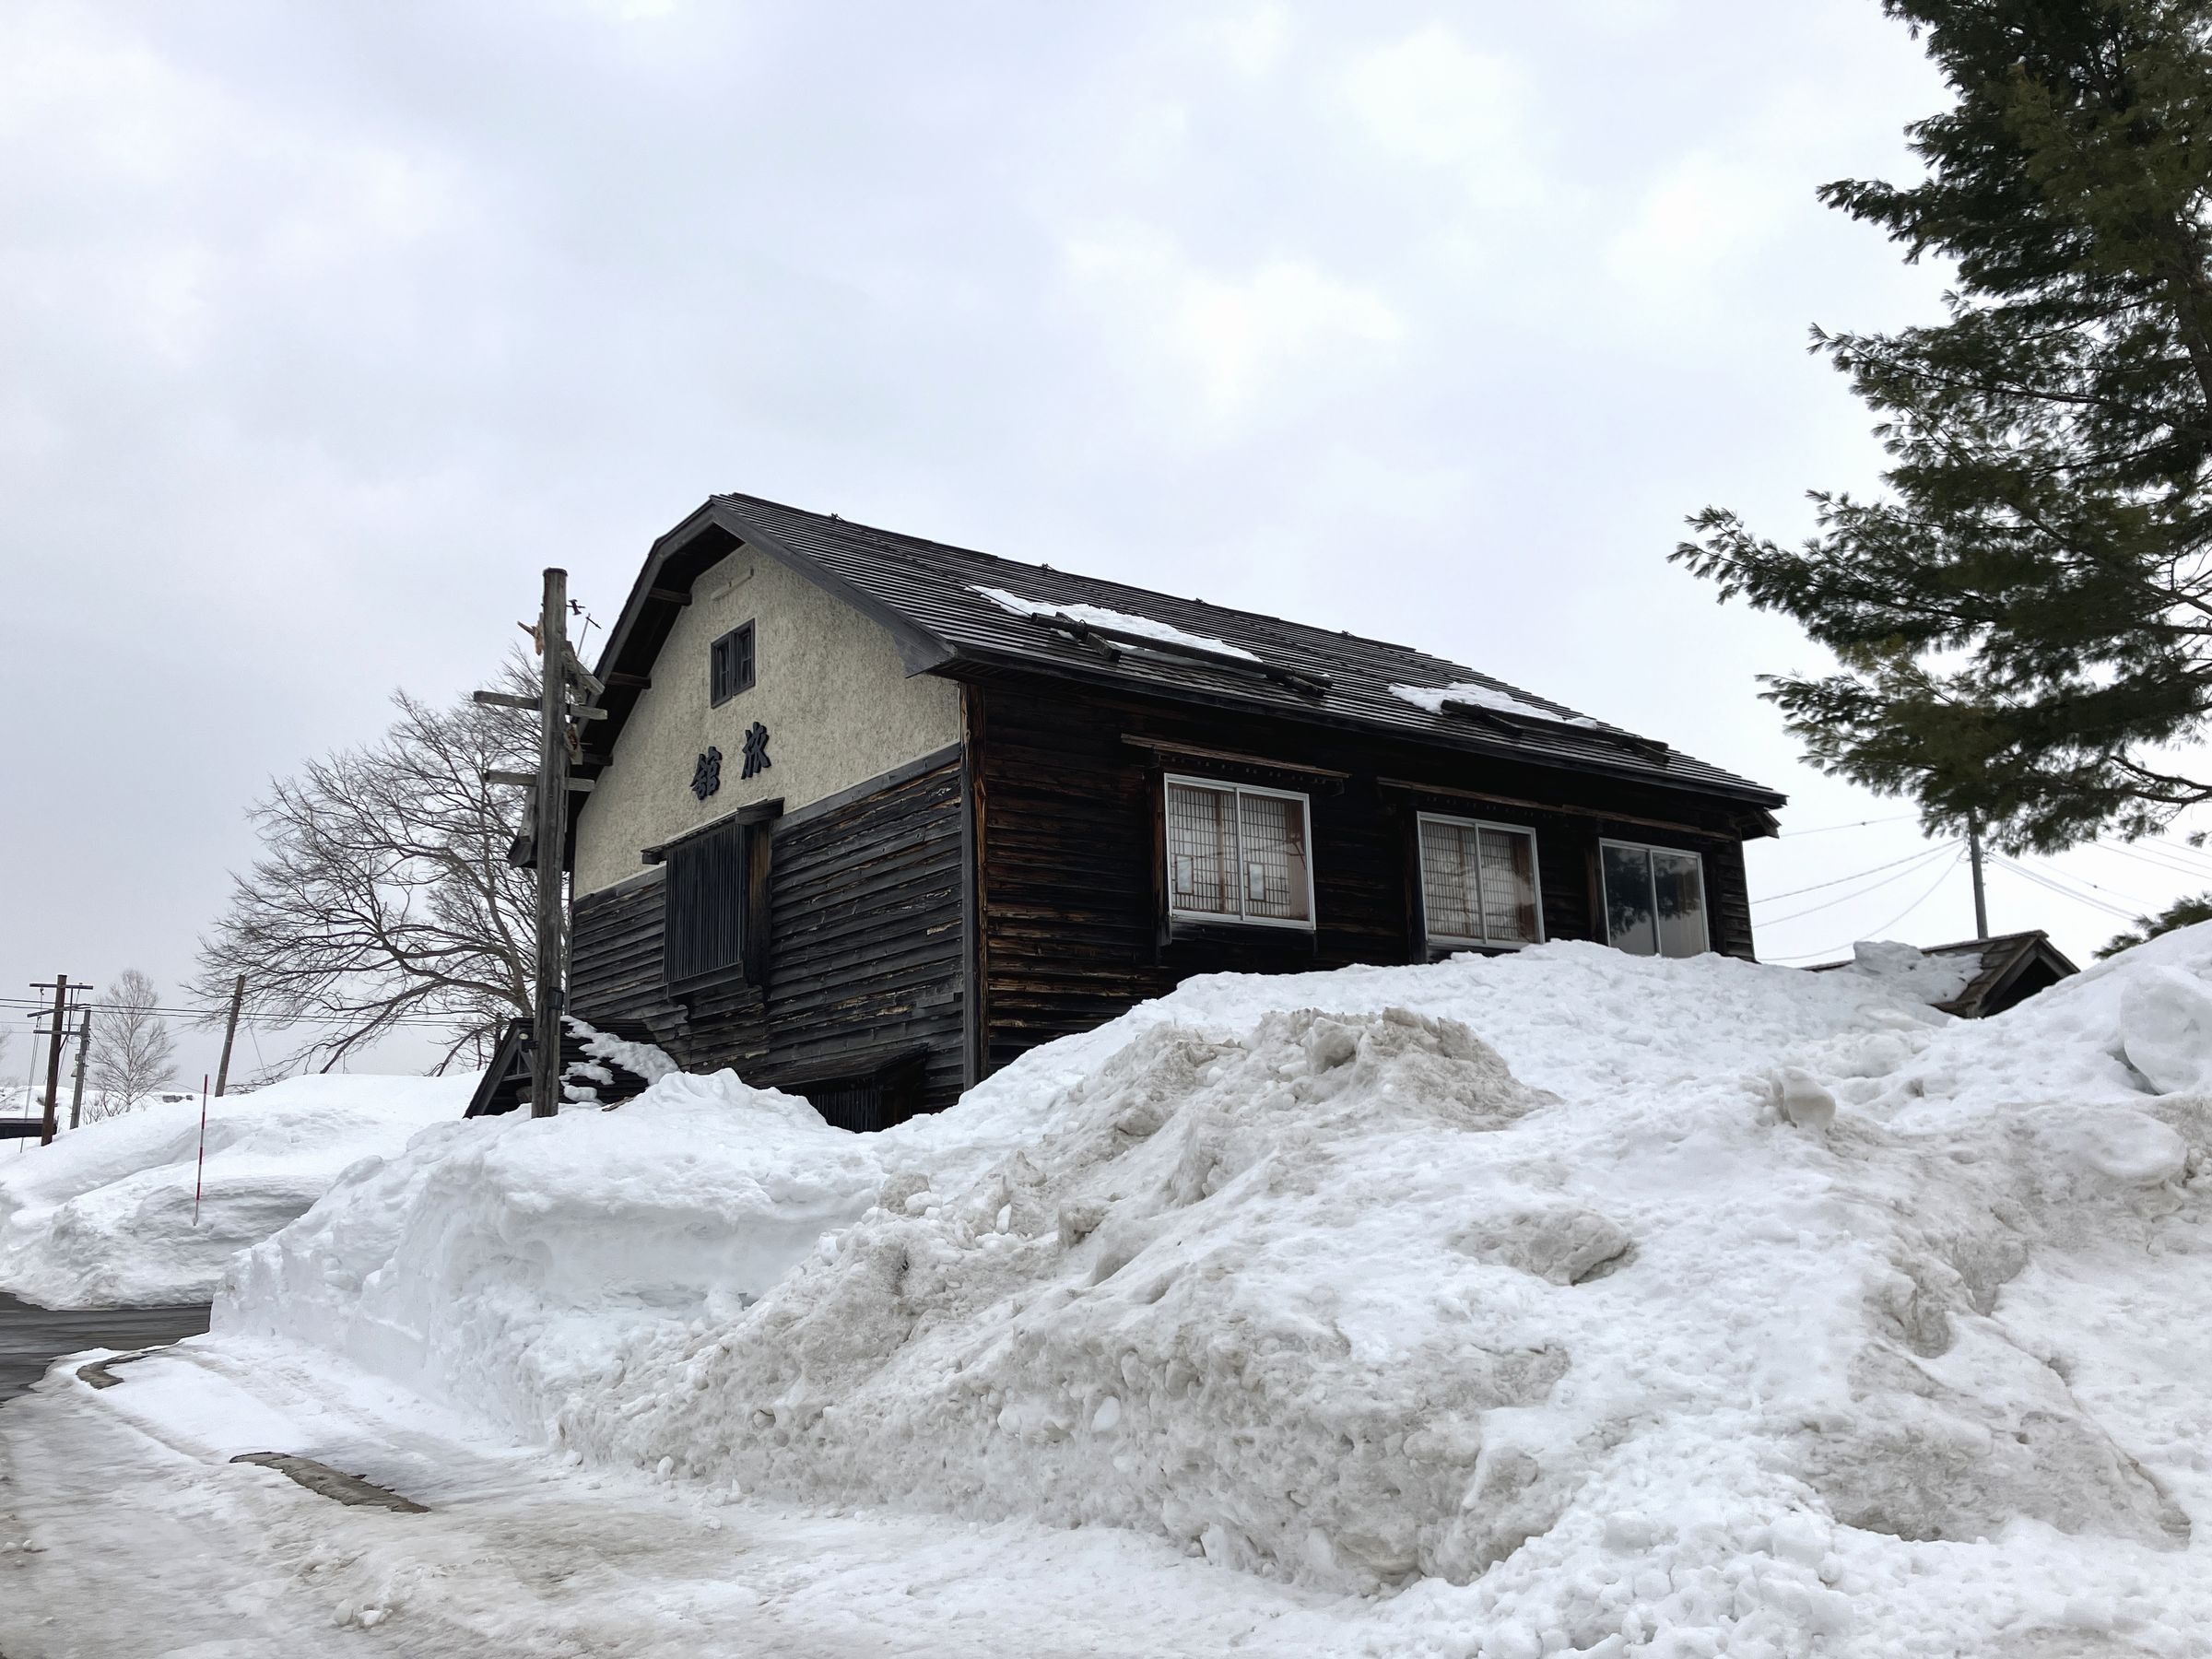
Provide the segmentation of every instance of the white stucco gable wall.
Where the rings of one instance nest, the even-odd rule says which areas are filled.
[[[755,801],[780,797],[789,812],[953,744],[961,737],[960,688],[931,675],[907,676],[888,630],[771,558],[743,545],[698,578],[613,750],[612,760],[577,816],[574,891],[579,895],[601,889],[642,870],[641,852]],[[755,624],[755,684],[716,708],[711,704],[710,653],[714,640],[749,620]],[[750,779],[741,777],[747,731],[757,722],[768,728],[770,769]],[[712,746],[722,751],[721,786],[702,801],[690,789],[697,759]]]

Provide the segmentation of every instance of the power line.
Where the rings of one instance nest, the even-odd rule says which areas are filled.
[[[1960,861],[1959,855],[1955,854],[1938,874],[1936,881],[1907,907],[1893,917],[1856,936],[1863,939],[1875,937],[1909,917],[1938,891]],[[1848,948],[1858,940],[1853,939],[1812,952],[1772,959],[1781,962],[1794,962],[1829,956]]]
[[[2053,869],[2050,873],[2053,878],[2086,886],[2097,891],[2110,894],[2114,898],[2140,907],[2145,902],[2130,894],[2110,888],[2083,877],[2068,872],[2063,874]]]
[[[1907,877],[1946,852],[1954,850],[1958,843],[1954,841],[1928,850],[1908,861],[1908,866],[1853,892],[1844,894],[1785,915],[1765,919],[1760,924],[1771,928],[1838,905],[1853,901]]]
[[[1908,813],[1845,823],[1782,831],[1779,838],[1787,839],[1834,832],[1853,829],[1907,821],[1917,818],[1919,814]]]
[[[2100,841],[2093,843],[2099,849],[2131,858],[2155,868],[2201,880],[2212,880],[2212,860],[2192,849],[2178,847],[2167,842],[2153,842],[2156,853],[2142,847]]]
[[[1754,906],[1768,903],[1842,884],[1904,865],[1917,862],[1947,847],[1956,847],[1959,843],[1958,837],[1931,848],[1924,848],[1913,854],[1827,881],[1812,884],[1807,887],[1750,900]]]
[[[2071,890],[2058,880],[2031,869],[2005,855],[1993,855],[1993,861],[2021,877],[2071,900],[2103,912],[2123,921],[2135,921],[2135,915],[2129,911],[2093,897]]]
[[[365,1013],[283,1016],[262,1014],[241,1016],[241,1024],[277,1028],[321,1024],[340,1024],[369,1017]],[[405,1025],[443,1028],[476,1018],[468,1013],[447,1015],[411,1013],[390,1017],[382,1022],[387,1025]],[[218,1019],[227,1016],[227,1006],[212,1009],[156,1006],[152,1008],[132,1010],[169,1018],[190,1019]],[[47,1005],[27,999],[0,996],[0,1011],[31,1012],[43,1010]],[[117,1005],[78,1004],[74,1006],[100,1012],[117,1012]]]

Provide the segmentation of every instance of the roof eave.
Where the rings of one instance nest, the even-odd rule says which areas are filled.
[[[1407,741],[1561,771],[1589,773],[1721,801],[1757,812],[1759,836],[1780,833],[1771,813],[1788,803],[1786,795],[1752,784],[1742,790],[1667,776],[1657,771],[1609,765],[1599,761],[1564,761],[1530,754],[1508,743],[1487,742],[1477,736],[1388,724],[1322,708],[1303,708],[1223,692],[1216,693],[1151,682],[1137,684],[1106,667],[1093,668],[1055,658],[960,645],[932,671],[959,678],[962,667],[1016,669],[1209,707],[1261,712],[1341,730],[1386,735]]]
[[[791,548],[750,517],[729,505],[727,498],[714,498],[701,510],[717,524],[746,546],[755,547],[869,618],[891,634],[908,677],[934,671],[957,654],[953,645],[912,618],[853,583],[813,558]]]

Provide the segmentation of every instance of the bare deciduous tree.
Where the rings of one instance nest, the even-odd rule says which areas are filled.
[[[193,994],[208,1008],[227,1003],[235,974],[245,973],[247,1016],[316,1023],[317,1034],[294,1049],[286,1065],[326,1069],[401,1028],[433,1026],[446,1041],[440,1070],[462,1051],[495,1039],[507,1018],[531,1011],[535,877],[506,862],[523,804],[520,792],[483,782],[485,770],[535,770],[535,714],[462,701],[441,709],[395,692],[399,717],[380,741],[312,762],[297,777],[277,782],[253,811],[265,851],[247,874],[236,877],[227,910],[202,945]],[[508,690],[535,696],[536,667],[518,655],[502,675]]]
[[[174,1040],[160,1014],[157,987],[145,972],[132,968],[120,974],[105,990],[94,1014],[87,1077],[100,1100],[96,1117],[125,1112],[175,1079]]]

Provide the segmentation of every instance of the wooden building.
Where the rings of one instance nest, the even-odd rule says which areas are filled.
[[[636,1022],[689,1070],[733,1066],[749,1081],[806,1094],[833,1123],[867,1129],[951,1102],[963,1088],[1039,1043],[1097,1025],[1194,973],[1421,961],[1459,950],[1504,951],[1552,937],[1597,940],[1645,954],[1753,953],[1741,841],[1772,832],[1782,795],[1683,754],[1418,651],[984,555],[736,495],[713,498],[654,545],[596,665],[609,717],[591,724],[578,774],[594,782],[575,809],[571,1011],[590,1022]]]

